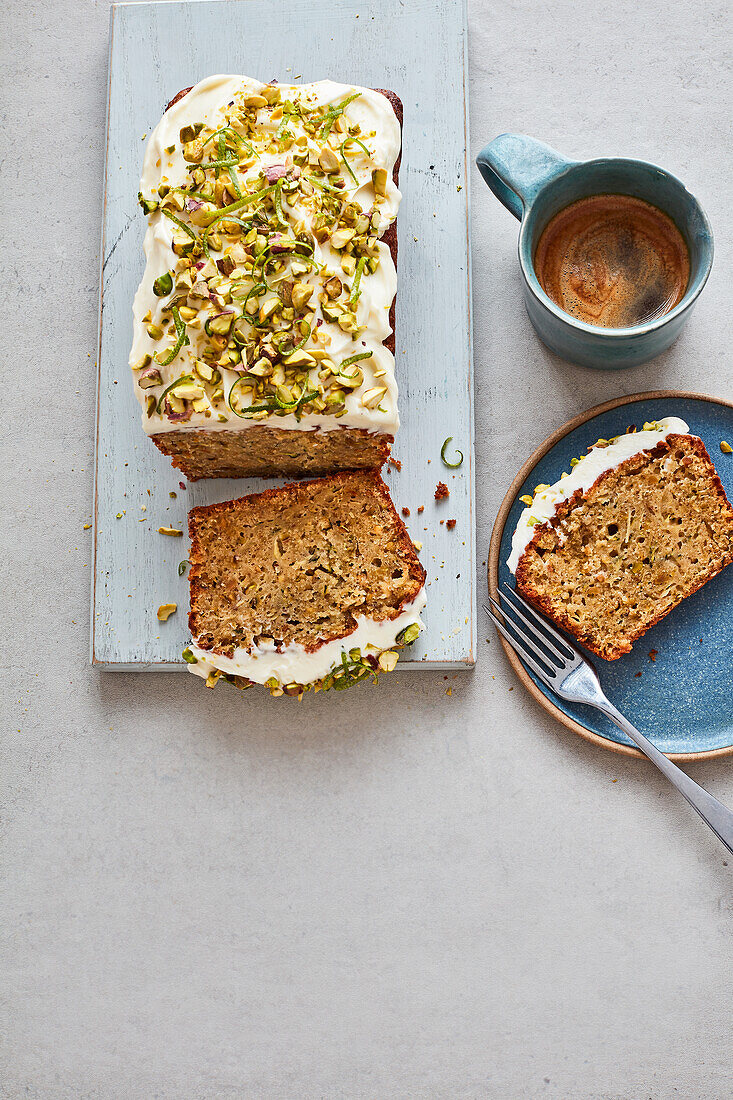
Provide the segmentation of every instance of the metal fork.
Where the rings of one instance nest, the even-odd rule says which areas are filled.
[[[571,642],[554,628],[509,585],[505,583],[506,593],[500,590],[499,596],[507,607],[502,607],[489,596],[491,608],[484,604],[483,608],[500,633],[545,685],[565,700],[587,704],[601,711],[625,733],[677,789],[712,830],[728,850],[733,854],[733,812],[702,788],[673,763],[625,718],[605,696],[594,668]]]

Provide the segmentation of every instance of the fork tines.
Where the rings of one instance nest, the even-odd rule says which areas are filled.
[[[529,666],[547,684],[556,680],[558,671],[565,672],[568,666],[582,657],[578,650],[531,607],[518,592],[505,582],[503,587],[507,591],[500,590],[498,594],[503,606],[498,605],[489,595],[490,607],[484,604],[483,608],[499,632]]]

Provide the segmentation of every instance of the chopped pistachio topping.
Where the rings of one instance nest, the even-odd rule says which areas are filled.
[[[309,684],[283,683],[274,675],[263,683],[273,697],[288,695],[301,698],[306,691],[344,690],[371,677],[376,684],[379,673],[393,671],[399,659],[399,650],[415,641],[419,634],[421,627],[419,623],[412,623],[398,635],[393,646],[386,651],[367,644],[363,650],[357,647],[342,651],[340,659],[325,676]],[[242,689],[253,686],[253,682],[242,676],[235,675],[215,669],[207,677],[205,686],[213,688],[220,678]],[[188,647],[182,654],[185,661],[190,664],[198,662]]]
[[[221,421],[236,417],[256,420],[307,413],[345,415],[347,397],[364,387],[357,401],[363,409],[378,409],[388,387],[370,385],[373,376],[352,365],[373,355],[359,344],[368,326],[369,307],[358,307],[381,262],[379,239],[391,221],[379,211],[388,201],[388,168],[378,165],[373,132],[364,132],[347,109],[362,96],[357,90],[337,103],[318,104],[304,92],[284,100],[279,85],[265,85],[255,94],[248,84],[208,123],[196,122],[182,127],[178,136],[187,171],[181,186],[170,186],[164,174],[152,197],[139,196],[142,208],[170,232],[171,270],[157,273],[151,289],[161,305],[147,327],[156,366],[141,362],[138,384],[142,389],[159,387],[155,413],[174,422],[188,421],[194,412]],[[355,351],[329,352],[326,323],[345,333]],[[338,275],[322,260],[341,267]]]

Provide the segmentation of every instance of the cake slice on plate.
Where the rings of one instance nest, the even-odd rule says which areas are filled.
[[[612,661],[628,651],[649,628],[733,561],[733,511],[706,448],[681,419],[670,417],[610,440],[600,440],[553,485],[538,486],[533,497],[522,498],[526,505],[512,539],[512,551],[507,564],[516,577],[517,590],[596,655]]]
[[[191,610],[188,623],[194,640],[184,654],[191,672],[204,677],[211,688],[222,676],[241,687],[264,683],[273,695],[301,695],[306,689],[342,688],[396,666],[399,649],[416,639],[421,627],[420,613],[425,605],[425,572],[377,470],[351,472],[285,486],[235,500],[193,509],[189,514]]]

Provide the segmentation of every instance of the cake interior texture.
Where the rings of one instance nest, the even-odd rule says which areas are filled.
[[[188,623],[198,646],[231,657],[238,648],[247,650],[264,640],[316,650],[321,643],[349,635],[356,628],[358,615],[380,620],[396,618],[402,607],[417,598],[426,577],[404,525],[396,513],[378,471],[340,473],[320,480],[296,483],[232,501],[194,509],[189,513],[191,610]]]
[[[382,465],[389,457],[393,436],[349,428],[324,432],[315,430],[297,431],[257,425],[242,431],[210,431],[166,432],[152,437],[159,449],[172,460],[172,466],[182,470],[191,481],[209,477],[277,476],[300,477],[345,470],[374,468]]]
[[[733,511],[702,441],[693,436],[670,435],[657,448],[637,454],[601,476],[585,494],[579,492],[558,507],[554,520],[538,528],[517,565],[516,578],[518,590],[594,653],[608,660],[629,652],[634,642],[685,598],[695,592],[733,560]]]

